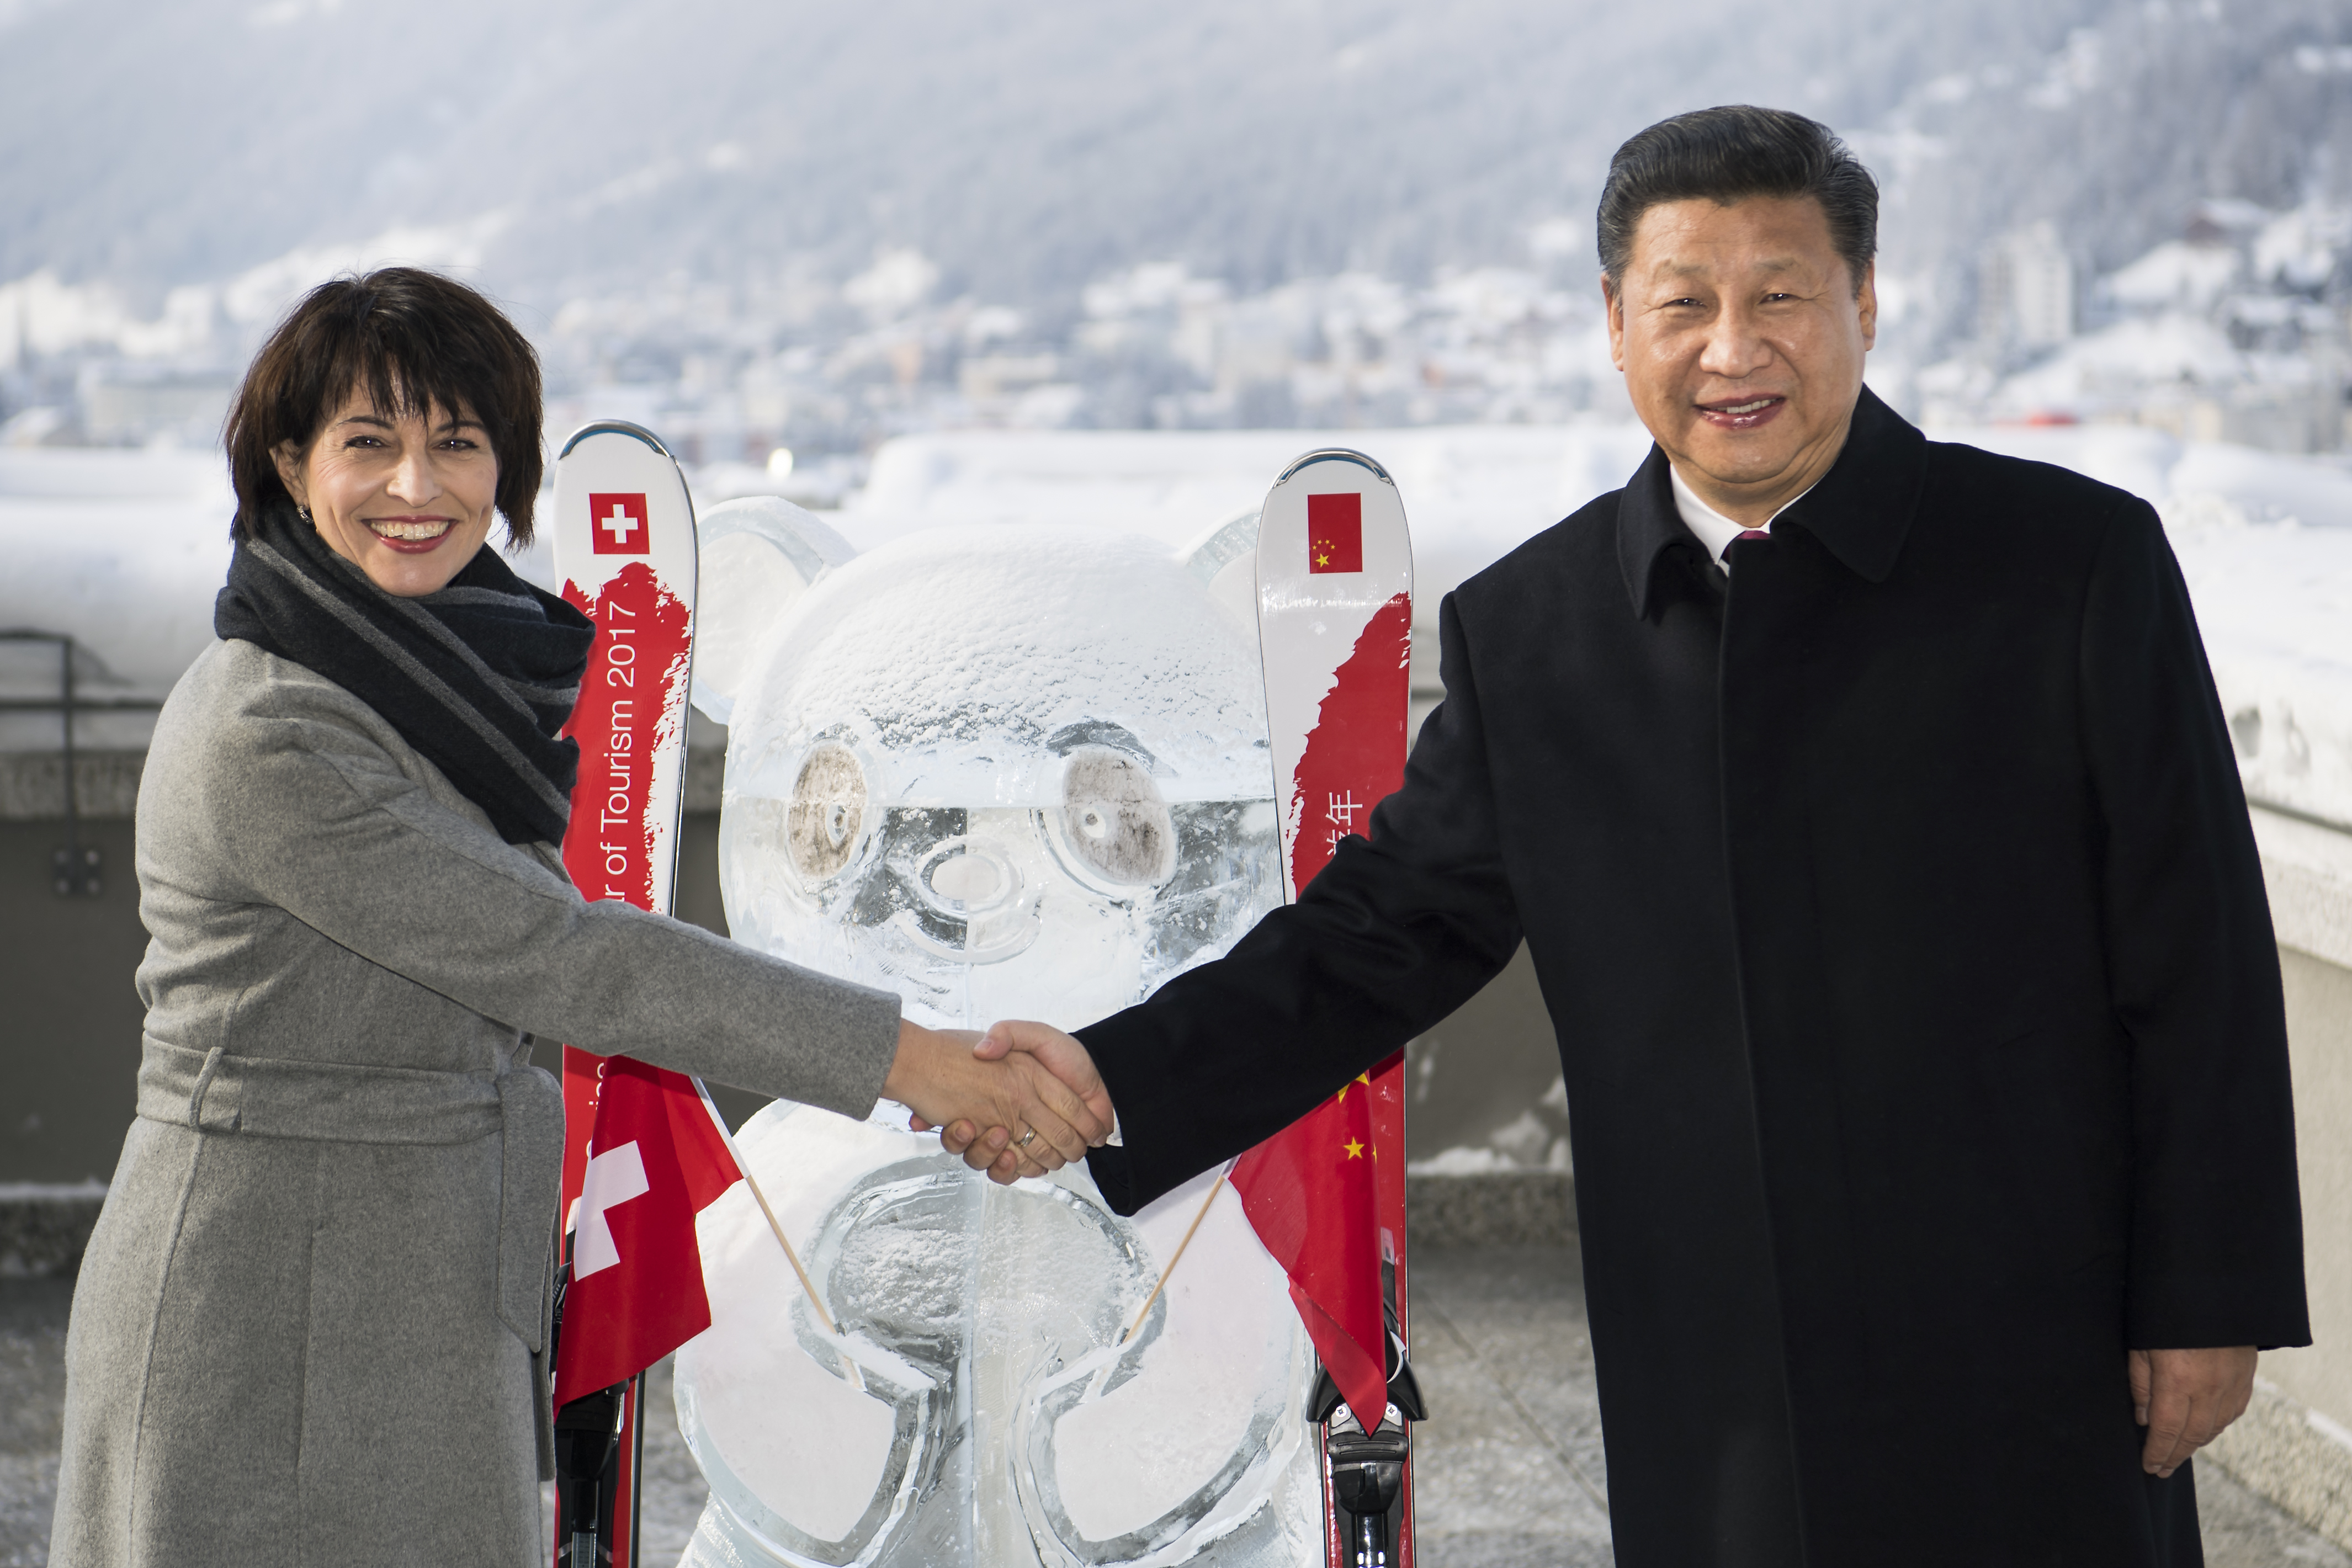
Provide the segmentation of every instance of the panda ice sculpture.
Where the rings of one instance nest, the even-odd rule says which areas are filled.
[[[1188,551],[1067,528],[985,528],[913,535],[857,556],[822,522],[777,500],[714,507],[705,517],[695,702],[731,727],[719,838],[723,891],[734,936],[776,955],[898,992],[923,1021],[977,1026],[1004,1015],[1085,1022],[1142,998],[1172,973],[1219,955],[1282,895],[1251,579],[1255,518],[1227,525]],[[1319,1483],[1305,1412],[1314,1360],[1279,1270],[1256,1241],[1234,1194],[1204,1178],[1129,1222],[1109,1213],[1080,1168],[998,1189],[885,1110],[864,1125],[779,1102],[746,1124],[740,1151],[807,1264],[819,1312],[740,1185],[699,1221],[713,1327],[678,1353],[679,1424],[712,1491],[684,1563],[1097,1568],[1212,1562],[1241,1568],[1305,1568],[1322,1560]],[[1182,1267],[1151,1294],[1197,1216]]]

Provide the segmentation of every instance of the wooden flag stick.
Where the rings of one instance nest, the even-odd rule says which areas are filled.
[[[826,1311],[803,1265],[756,1179],[739,1158],[738,1166],[743,1172],[744,1179],[806,1294],[827,1334],[838,1337],[838,1330]]]
[[[840,1334],[755,1177],[738,1154],[737,1166],[807,1296],[808,1301],[828,1335],[838,1340]],[[862,1390],[865,1386],[862,1375],[855,1362],[844,1355],[842,1359],[853,1385]]]
[[[1132,1324],[1121,1335],[1118,1343],[1123,1344],[1139,1330],[1181,1260],[1225,1181],[1226,1172],[1221,1172],[1203,1201],[1166,1268],[1162,1272]]]
[[[720,1135],[728,1153],[755,1200],[827,1335],[838,1339],[840,1333],[755,1176],[699,1078],[693,1081],[705,1109]],[[856,1364],[845,1356],[844,1363],[848,1367],[850,1381],[862,1390],[865,1385]]]

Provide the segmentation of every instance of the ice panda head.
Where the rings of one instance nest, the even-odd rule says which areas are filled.
[[[1255,517],[1236,519],[1186,550],[1067,528],[979,528],[914,534],[858,555],[818,519],[775,499],[722,505],[705,516],[695,703],[730,726],[720,841],[723,892],[734,936],[766,951],[899,993],[928,1021],[976,1024],[1026,1012],[1076,1024],[1138,1000],[1174,971],[1219,954],[1280,897],[1276,830],[1249,579]]]

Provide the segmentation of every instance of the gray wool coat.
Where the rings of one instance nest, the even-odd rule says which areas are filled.
[[[792,967],[677,922],[576,894],[550,845],[512,846],[371,707],[310,671],[234,640],[209,647],[174,689],[160,717],[138,803],[136,867],[151,945],[137,982],[148,1008],[136,1113],[76,1288],[68,1334],[64,1442],[50,1561],[58,1568],[532,1563],[546,1554],[537,1481],[551,1471],[545,1354],[563,1115],[554,1078],[530,1061],[535,1040],[620,1053],[856,1116],[871,1110],[896,1048],[898,998]]]

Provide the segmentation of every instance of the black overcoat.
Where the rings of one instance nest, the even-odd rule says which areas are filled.
[[[1865,390],[1837,464],[1721,576],[1675,512],[1664,456],[1451,594],[1440,612],[1444,701],[1422,732],[1403,784],[1293,905],[1268,917],[1223,960],[1170,981],[1150,1001],[1081,1030],[1118,1105],[1124,1145],[1091,1160],[1110,1201],[1128,1210],[1271,1134],[1469,998],[1527,939],[1561,1045],[1618,1562],[1625,1567],[2175,1564],[2198,1561],[2191,1472],[2146,1479],[2126,1382],[2126,1348],[2308,1343],[2278,957],[2243,798],[2182,578],[2147,505],[2069,471],[1927,441]]]

